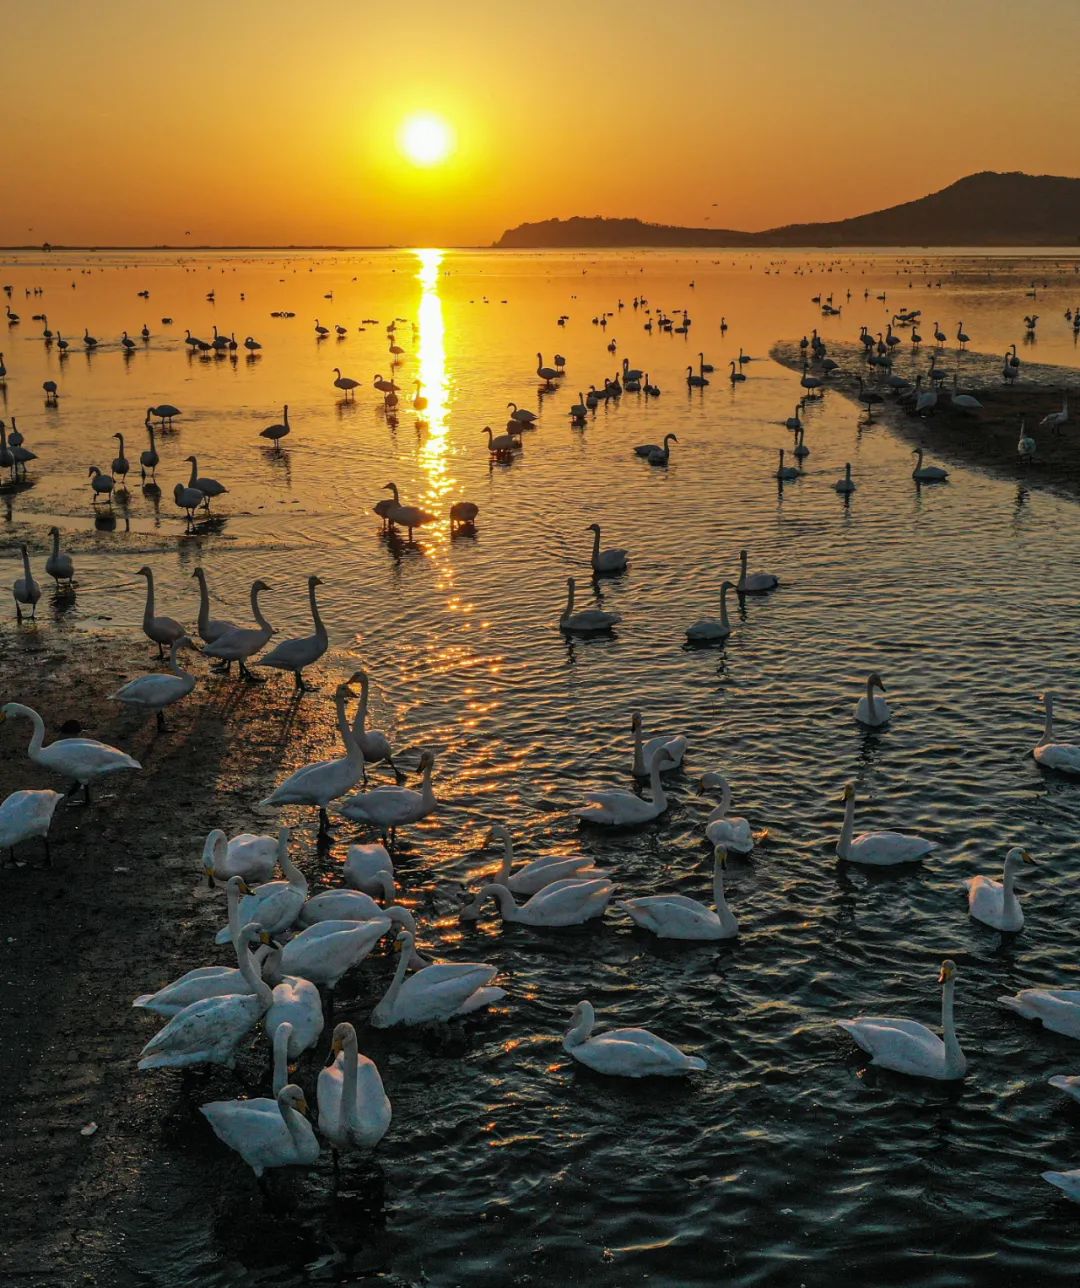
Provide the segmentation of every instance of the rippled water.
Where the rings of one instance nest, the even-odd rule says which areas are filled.
[[[831,1282],[842,1269],[897,1283],[1073,1282],[1078,1216],[1037,1173],[1077,1165],[1080,1112],[1045,1084],[1050,1073],[1080,1071],[1080,1048],[1005,1014],[996,996],[1033,983],[1075,986],[1078,786],[1039,772],[1028,754],[1042,725],[1037,693],[1056,688],[1064,726],[1080,725],[1077,512],[1074,502],[958,467],[945,487],[915,488],[909,447],[832,395],[806,408],[807,473],[780,491],[771,476],[799,379],[765,358],[772,342],[811,330],[846,341],[905,305],[992,354],[1021,337],[1023,314],[1040,311],[1039,342],[1021,356],[1076,366],[1073,332],[1060,315],[1080,297],[1072,261],[879,257],[785,256],[402,254],[95,258],[92,267],[49,259],[5,263],[22,323],[1,339],[9,374],[0,407],[38,454],[30,490],[5,493],[8,536],[44,550],[46,526],[57,521],[79,565],[79,598],[60,618],[43,602],[41,630],[139,629],[144,561],[156,570],[160,610],[194,622],[193,566],[206,566],[218,613],[243,618],[251,579],[268,580],[267,615],[284,633],[304,626],[304,575],[320,572],[335,677],[362,659],[376,679],[376,715],[409,765],[434,746],[442,812],[411,832],[399,867],[433,952],[498,964],[509,999],[443,1049],[413,1034],[361,1035],[384,1074],[396,1117],[381,1150],[388,1228],[372,1257],[381,1268],[439,1284],[551,1283],[580,1267],[597,1284]],[[709,862],[695,780],[714,767],[731,777],[736,811],[770,834],[752,859],[731,861],[728,895],[742,934],[724,947],[658,944],[613,911],[602,924],[563,933],[456,921],[460,892],[494,856],[478,849],[488,819],[509,823],[521,855],[584,849],[613,874],[621,892],[709,894]],[[833,1020],[866,1009],[937,1022],[937,964],[946,953],[959,962],[958,1025],[971,1073],[959,1088],[871,1073]],[[687,733],[691,747],[664,820],[633,835],[581,833],[567,814],[587,784],[627,785],[633,708],[651,729]],[[709,1072],[682,1085],[625,1085],[580,1072],[560,1050],[571,1007],[586,995],[604,1024],[644,1024],[709,1060]],[[161,501],[134,486],[111,531],[94,527],[86,466],[108,467],[118,429],[137,459],[144,407],[167,400],[184,409],[175,433],[159,436]],[[859,783],[861,821],[931,834],[942,846],[921,868],[883,874],[839,867],[833,853],[845,780]],[[614,637],[566,643],[555,627],[569,574],[588,598],[589,521],[631,552],[631,571],[602,585],[602,604],[624,616]],[[1009,941],[967,920],[962,878],[999,869],[1007,846],[1023,842],[1040,860],[1022,891],[1028,927]],[[771,598],[746,602],[726,649],[687,649],[684,626],[712,611],[742,546],[783,584]],[[187,535],[170,497],[189,453],[229,487],[218,526]],[[162,1255],[173,1282],[231,1282],[197,1207]],[[565,413],[578,392],[614,373],[624,355],[663,388],[658,401],[629,394],[574,430]],[[398,315],[403,392],[418,374],[432,403],[422,426],[406,404],[394,425],[369,382],[388,369],[385,324]],[[411,547],[387,543],[371,510],[388,479],[441,519]],[[508,398],[542,414],[513,465],[489,465],[480,429],[501,428]],[[895,715],[888,731],[867,735],[850,718],[867,670],[881,671]],[[190,357],[181,329],[207,337],[213,324],[264,344],[257,360]],[[633,295],[693,315],[689,337],[644,333]],[[302,1183],[322,1240],[340,1241],[323,1174]],[[459,497],[481,505],[477,535],[451,541],[442,517]],[[568,375],[556,394],[538,391],[536,349],[566,354]],[[257,436],[287,401],[294,432],[278,455]],[[677,433],[669,469],[652,469],[629,449]],[[701,349],[717,369],[709,389],[688,392],[681,375]],[[66,360],[42,346],[36,311],[73,341]],[[114,338],[148,321],[154,337],[126,359]],[[307,1246],[283,1258],[272,1281],[298,1283]],[[350,404],[331,387],[335,365],[363,383]],[[847,504],[830,486],[851,461],[859,489]],[[350,326],[347,340],[314,340],[314,318]],[[755,358],[737,389],[724,376],[740,347]],[[365,974],[352,1013],[362,1017],[383,982]],[[844,315],[824,320],[809,297],[833,291]],[[59,409],[42,408],[41,380],[59,381]],[[233,1231],[232,1266],[258,1260]],[[76,349],[84,325],[102,341],[91,357]],[[182,1143],[219,1162],[212,1143]]]

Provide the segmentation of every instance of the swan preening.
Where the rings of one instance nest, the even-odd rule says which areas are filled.
[[[954,999],[956,968],[954,961],[944,960],[938,980],[942,988],[941,1007],[941,1039],[922,1023],[892,1017],[860,1016],[852,1020],[838,1020],[838,1025],[850,1033],[859,1047],[870,1055],[872,1064],[911,1076],[948,1081],[960,1079],[966,1074],[967,1062],[957,1037],[954,1022]]]
[[[564,1035],[563,1047],[574,1059],[600,1074],[638,1078],[658,1076],[679,1076],[706,1070],[707,1064],[702,1058],[687,1055],[677,1047],[647,1030],[638,1028],[611,1029],[600,1035],[594,1035],[595,1013],[591,1003],[581,1000],[574,1009],[571,1019],[571,1026]]]
[[[969,910],[971,917],[1001,931],[1016,932],[1023,928],[1024,915],[1014,888],[1015,880],[1023,871],[1026,865],[1033,864],[1034,860],[1028,851],[1019,847],[1012,847],[1005,857],[1002,882],[997,882],[984,875],[977,875],[966,880]]]
[[[688,746],[688,739],[683,735],[655,735],[645,740],[641,713],[635,710],[631,718],[631,729],[634,745],[632,772],[635,778],[643,779],[650,777],[653,761],[662,753],[666,758],[665,772],[675,768],[681,764]]]

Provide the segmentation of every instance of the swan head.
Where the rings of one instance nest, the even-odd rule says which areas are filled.
[[[867,684],[870,686],[876,687],[885,693],[886,689],[878,673],[871,673],[868,678]]]
[[[589,525],[588,524],[586,530],[589,530],[599,534],[601,530],[600,525],[596,523],[593,523]]]
[[[509,831],[504,825],[497,823],[490,824],[484,840],[484,846],[490,846],[497,840],[508,844],[511,840]]]
[[[640,711],[633,711],[631,719],[631,727],[633,732],[639,732],[642,726],[642,717]]]
[[[587,1000],[582,1000],[574,1007],[571,1017],[571,1026],[567,1037],[576,1030],[580,1029],[584,1030],[581,1040],[587,1040],[595,1023],[595,1012],[591,1003]]]
[[[320,586],[325,584],[322,578],[316,575],[310,575],[308,579],[309,588],[310,587]]]
[[[938,982],[943,985],[954,980],[956,973],[956,965],[954,961],[950,959],[945,959],[942,963]]]
[[[1019,872],[1027,865],[1034,865],[1035,861],[1029,851],[1020,847],[1013,847],[1008,851],[1005,861],[1005,871],[1010,872]]]
[[[698,789],[698,795],[703,794],[707,791],[718,789],[722,789],[728,786],[727,780],[722,773],[711,771],[704,774],[699,782]]]
[[[714,862],[722,868],[726,867],[727,857],[727,850],[721,845],[717,845],[714,850]]]
[[[470,922],[479,920],[483,903],[483,891],[471,895],[468,901],[462,908],[459,915],[460,920]]]
[[[418,770],[422,773],[434,767],[435,755],[433,751],[429,750],[424,750],[421,755],[418,764]]]
[[[271,590],[270,586],[262,580],[260,579],[253,583],[252,590],[253,593],[259,593]]]
[[[149,566],[144,565],[137,571],[136,575],[150,577],[152,576],[152,571]],[[178,484],[176,488],[182,489],[184,485]]]
[[[855,788],[854,784],[849,782],[844,786],[841,800],[846,803],[855,799]]]
[[[193,455],[190,455],[182,459],[189,462],[196,463],[198,458]]]
[[[393,946],[395,952],[403,952],[407,954],[411,954],[415,940],[415,936],[406,929],[402,929],[396,937]]]
[[[289,1108],[306,1116],[308,1110],[308,1105],[303,1091],[297,1084],[287,1084],[278,1094],[276,1098],[280,1109]]]
[[[341,1022],[334,1029],[330,1051],[330,1062],[348,1046],[355,1047],[357,1043],[357,1036],[354,1026],[348,1022]]]

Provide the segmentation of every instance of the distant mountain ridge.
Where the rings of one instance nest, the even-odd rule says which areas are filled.
[[[791,224],[756,232],[661,225],[630,218],[580,217],[525,223],[504,232],[493,247],[507,249],[652,247],[939,246],[1080,246],[1080,178],[985,171],[967,176],[935,193],[878,211],[832,222]]]

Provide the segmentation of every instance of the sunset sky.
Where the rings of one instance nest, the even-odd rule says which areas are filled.
[[[311,6],[283,0],[157,4],[150,0],[100,0],[96,5],[0,0],[4,74],[0,243],[485,244],[519,221],[577,214],[634,215],[661,222],[750,229],[855,214],[919,196],[980,168],[1080,175],[1080,138],[1073,104],[1080,17],[1077,0],[957,0],[876,5],[859,0],[666,0],[469,0]],[[419,114],[444,120],[454,145],[445,161],[420,166],[401,151],[402,124]]]

